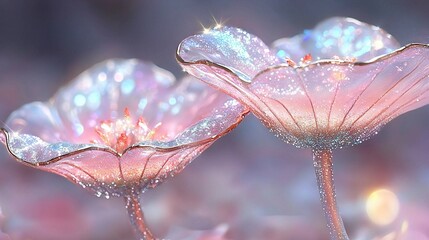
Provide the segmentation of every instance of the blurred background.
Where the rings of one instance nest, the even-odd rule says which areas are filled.
[[[57,89],[94,64],[108,58],[137,58],[150,61],[180,77],[183,73],[175,60],[175,49],[182,39],[214,24],[214,19],[226,24],[242,28],[258,36],[268,44],[279,38],[295,35],[330,16],[347,16],[382,27],[404,44],[412,42],[429,43],[429,2],[424,0],[310,1],[267,0],[229,1],[168,0],[150,1],[118,0],[71,1],[58,0],[0,0],[0,124],[15,109],[27,102],[48,100]],[[253,116],[249,115],[237,129],[217,142],[193,162],[179,175],[144,195],[143,204],[148,222],[157,236],[172,239],[200,231],[218,231],[227,239],[328,239],[314,175],[310,151],[295,148],[282,142],[269,133]],[[421,240],[429,239],[429,127],[429,107],[424,107],[397,118],[370,140],[354,147],[335,151],[334,156],[338,202],[347,228],[352,239],[393,239],[396,234],[406,239]],[[134,239],[122,199],[100,199],[61,177],[29,168],[14,161],[2,146],[0,152],[0,239],[69,240],[101,240]],[[366,205],[382,201],[383,211],[366,210]]]

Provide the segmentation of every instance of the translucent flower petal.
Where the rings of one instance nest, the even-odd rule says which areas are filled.
[[[93,191],[98,197],[103,196],[107,198],[114,196],[119,196],[131,188],[142,191],[148,188],[152,188],[163,182],[167,177],[171,177],[178,173],[190,162],[212,143],[207,143],[193,147],[170,149],[157,149],[149,147],[134,148],[125,153],[122,157],[116,155],[102,149],[91,148],[77,151],[59,158],[52,159],[48,162],[38,163],[37,167],[43,170],[59,174],[89,190]]]
[[[69,129],[73,131],[68,136],[67,141],[77,142],[88,141],[88,139],[94,139],[94,133],[93,128],[103,120],[115,119],[121,117],[126,107],[130,110],[131,117],[144,116],[151,127],[158,123],[163,114],[158,104],[149,104],[152,102],[160,102],[167,92],[171,91],[176,81],[172,74],[152,64],[139,61],[135,59],[127,60],[108,60],[98,64],[79,75],[74,81],[70,82],[67,86],[60,89],[50,102],[53,108],[57,109],[59,115],[63,123],[63,129]]]
[[[285,38],[277,40],[273,44],[273,50],[279,59],[284,61],[287,57],[297,62],[308,53],[312,54],[313,59],[331,59],[335,56],[349,59],[354,58],[358,61],[366,61],[378,56],[389,53],[399,48],[400,44],[389,34],[380,28],[359,21],[355,19],[342,17],[333,17],[321,22],[312,30],[305,30],[303,33],[291,38]]]
[[[234,128],[243,118],[248,111],[228,96],[211,88],[191,77],[176,81],[170,73],[153,65],[133,60],[110,60],[97,65],[83,73],[67,86],[63,88],[47,103],[36,102],[25,105],[11,114],[6,123],[7,129],[2,129],[0,139],[15,158],[31,166],[62,175],[86,188],[94,190],[99,196],[120,195],[126,189],[131,187],[142,190],[150,187],[154,187],[164,179],[179,172],[214,141]],[[109,144],[110,140],[128,145],[118,148]],[[143,135],[121,135],[141,129]]]
[[[228,70],[215,65],[203,63],[189,63],[181,62],[184,69],[189,73],[212,86],[214,88],[222,91],[228,94],[238,100],[242,103],[247,103],[243,106],[255,106],[254,102],[258,101],[257,97],[249,90],[249,84],[242,81],[239,77]],[[256,107],[252,108],[256,110]]]
[[[77,151],[81,151],[86,149],[90,147],[97,147],[96,145],[86,144],[74,144],[66,142],[62,142],[48,143],[44,141],[40,138],[36,136],[23,133],[12,132],[9,134],[7,134],[7,139],[6,143],[9,151],[13,154],[13,156],[27,163],[34,165],[42,165],[48,163],[52,160]],[[100,146],[101,149],[104,146]]]
[[[233,125],[237,123],[237,119],[236,116],[230,114],[231,111],[242,111],[243,108],[244,107],[234,100],[230,100],[232,101],[225,102],[222,107],[216,109],[211,116],[205,118],[196,124],[188,128],[179,135],[175,139],[177,145],[181,145],[190,144],[193,142],[198,142],[203,141],[206,139],[210,139],[214,137],[218,134],[223,132],[227,126]]]
[[[212,142],[206,142],[208,143],[191,146],[184,148],[165,149],[145,148],[134,148],[129,151],[127,151],[121,159],[121,172],[123,180],[129,183],[137,183],[145,189],[155,187],[169,177],[172,177],[183,170],[187,165],[203,151],[210,146]]]
[[[189,37],[182,42],[179,47],[177,53],[178,57],[184,62],[189,62],[196,63],[201,61],[206,62],[210,62],[220,66],[224,66],[242,79],[243,81],[250,82],[254,75],[265,68],[269,66],[277,64],[277,60],[266,45],[258,38],[238,28],[228,27],[219,27],[221,28],[209,29],[202,34]]]
[[[405,112],[427,104],[426,84],[428,59],[427,45],[417,44],[398,49],[399,45],[395,39],[381,29],[350,18],[335,17],[316,25],[315,29],[289,39],[281,39],[274,44],[274,49],[281,64],[275,63],[270,55],[265,58],[250,58],[251,66],[267,66],[255,74],[254,69],[242,70],[239,74],[233,70],[236,66],[226,61],[220,63],[215,57],[221,57],[223,49],[233,49],[235,45],[224,41],[222,45],[210,48],[209,52],[199,47],[187,47],[184,52],[184,46],[193,46],[193,39],[199,39],[199,46],[204,46],[212,40],[202,34],[185,39],[179,46],[177,59],[187,72],[228,94],[250,109],[265,125],[286,141],[299,147],[322,148],[335,148],[358,143],[375,134],[380,127],[395,117]],[[295,60],[304,59],[300,64],[295,64],[289,57]],[[328,58],[324,60],[312,61],[318,58]],[[243,79],[243,74],[252,79]]]
[[[252,104],[256,99],[252,92],[248,91],[248,84],[257,73],[268,67],[279,63],[275,55],[271,53],[268,47],[258,38],[238,28],[226,27],[222,27],[209,30],[202,34],[189,37],[180,43],[177,52],[177,58],[179,62],[186,71],[206,82],[217,89],[221,89],[240,101]]]
[[[157,104],[159,105],[158,114],[163,113],[159,120],[161,124],[156,133],[165,137],[164,142],[167,140],[174,141],[178,145],[182,145],[202,141],[205,139],[210,139],[218,135],[236,123],[241,114],[248,111],[243,106],[239,105],[237,101],[229,97],[225,94],[211,88],[192,77],[186,77],[164,98]],[[203,135],[197,134],[199,130]]]
[[[334,148],[361,142],[371,136],[384,124],[399,115],[428,103],[427,98],[429,94],[429,47],[425,45],[411,45],[396,52],[369,63],[350,64],[345,62],[320,62],[300,68],[294,68],[286,66],[279,66],[268,69],[257,75],[255,83],[251,85],[251,89],[260,97],[259,105],[270,106],[272,114],[277,117],[267,119],[267,126],[280,136],[300,147],[325,148]],[[263,119],[267,116],[258,116]]]
[[[58,142],[67,141],[72,131],[65,127],[62,120],[58,114],[57,110],[51,104],[47,104],[40,102],[33,102],[23,106],[11,114],[6,122],[6,127],[9,129],[13,129],[14,132],[19,133],[24,133],[36,136],[42,140],[48,142]]]

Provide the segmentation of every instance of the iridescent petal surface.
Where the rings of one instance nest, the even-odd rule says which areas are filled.
[[[297,62],[307,54],[311,54],[314,59],[331,59],[335,56],[342,58],[354,58],[358,61],[366,61],[378,56],[389,53],[399,48],[400,44],[389,34],[380,28],[356,20],[351,18],[339,17],[333,17],[321,22],[311,30],[305,30],[303,33],[291,38],[285,38],[277,40],[273,44],[273,51],[281,61],[288,57]]]
[[[272,113],[279,117],[267,119],[267,126],[286,140],[302,147],[334,148],[361,142],[371,136],[382,126],[397,116],[426,104],[429,90],[429,47],[425,45],[411,45],[396,53],[367,64],[355,64],[322,62],[313,64],[300,68],[281,66],[264,71],[256,77],[255,83],[251,85],[252,89],[260,98],[260,104],[270,106]],[[267,116],[258,116],[262,118]]]
[[[191,36],[184,40],[180,45],[177,54],[186,62],[190,62],[207,61],[227,68],[242,79],[243,81],[250,82],[254,75],[263,69],[267,67],[278,63],[276,58],[270,51],[268,47],[258,38],[238,28],[228,27],[221,27],[207,30],[202,34]]]
[[[187,72],[228,94],[250,109],[265,125],[284,140],[298,147],[307,147],[319,149],[336,148],[361,142],[377,132],[380,127],[398,115],[427,104],[428,46],[421,44],[413,44],[400,49],[397,41],[382,29],[348,18],[335,17],[326,20],[317,25],[314,30],[306,30],[302,35],[276,41],[272,51],[276,53],[277,61],[272,60],[272,53],[266,49],[267,57],[260,54],[258,58],[250,57],[250,66],[266,66],[255,75],[255,67],[236,72],[237,65],[234,60],[239,59],[228,56],[221,62],[216,57],[224,56],[225,49],[235,49],[236,44],[224,40],[223,45],[212,47],[215,38],[208,33],[189,37],[180,44],[178,50],[178,60]],[[225,27],[215,31],[215,36],[224,31],[227,36],[232,28]],[[259,48],[247,42],[247,46],[238,49],[254,48],[257,52]],[[312,55],[305,61],[300,61],[308,52]]]
[[[129,108],[131,117],[136,118],[143,115],[151,128],[161,119],[163,112],[158,112],[159,104],[153,104],[160,102],[167,92],[171,91],[176,80],[172,74],[152,64],[138,61],[134,59],[128,60],[116,60],[108,60],[98,64],[84,72],[57,93],[50,102],[57,111],[64,125],[63,129],[71,129],[72,133],[67,140],[74,142],[86,142],[96,137],[94,127],[104,120],[116,119],[123,116],[124,109]]]
[[[131,187],[144,189],[154,187],[164,179],[179,172],[214,141],[234,128],[243,118],[247,110],[225,94],[215,90],[191,77],[176,81],[172,74],[151,64],[133,60],[117,60],[103,61],[83,73],[63,88],[48,102],[36,102],[25,105],[11,114],[0,137],[1,142],[5,144],[13,156],[31,166],[62,175],[86,188],[93,190],[99,195],[120,195],[123,190]],[[121,152],[103,142],[97,127],[104,122],[122,118],[125,113],[133,124],[143,120],[153,132],[148,138],[132,142]]]
[[[207,30],[201,34],[192,36],[182,41],[177,50],[177,57],[179,62],[186,71],[206,82],[217,89],[221,89],[241,102],[252,104],[255,99],[252,92],[248,91],[248,85],[256,74],[266,68],[280,63],[273,53],[269,49],[260,39],[248,33],[241,29],[230,27],[222,27]]]

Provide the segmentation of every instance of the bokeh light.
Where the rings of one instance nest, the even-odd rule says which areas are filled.
[[[397,218],[399,211],[400,206],[399,201],[395,193],[389,190],[385,189],[379,189],[372,192],[369,196],[366,202],[366,211],[369,218],[372,222],[378,225],[387,225],[393,222]]]
[[[429,43],[429,1],[422,0],[304,1],[233,1],[224,0],[210,1],[186,0],[178,1],[96,0],[54,1],[38,0],[34,1],[15,0],[0,2],[0,123],[4,122],[12,111],[24,104],[36,100],[45,101],[75,76],[92,65],[108,58],[136,58],[153,62],[180,77],[183,73],[174,56],[178,44],[185,38],[202,30],[201,24],[207,27],[215,27],[214,16],[221,24],[239,27],[260,37],[268,44],[277,39],[298,34],[331,16],[349,16],[385,29],[403,44],[414,42]],[[143,200],[147,218],[159,238],[175,239],[186,229],[190,231],[214,229],[226,223],[228,227],[226,239],[251,240],[279,240],[288,239],[311,240],[327,240],[329,236],[327,232],[314,177],[310,152],[285,144],[270,133],[250,114],[238,128],[217,142],[171,181],[167,181],[155,191],[148,191]],[[429,105],[395,119],[370,140],[354,147],[336,150],[335,169],[337,190],[341,212],[353,240],[372,240],[394,232],[401,232],[399,225],[405,218],[408,222],[408,230],[402,233],[400,240],[429,240],[429,148]],[[124,209],[122,199],[98,199],[61,177],[22,166],[15,162],[3,147],[0,151],[0,203],[4,218],[0,228],[0,240],[3,232],[13,239],[52,240],[133,240],[134,236]],[[388,186],[401,199],[400,212],[392,224],[380,226],[370,221],[364,207],[369,195],[360,198],[368,189],[375,186]],[[57,210],[63,215],[59,219]],[[65,216],[64,205],[68,206]]]

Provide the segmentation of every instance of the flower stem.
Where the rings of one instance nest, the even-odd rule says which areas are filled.
[[[140,203],[140,194],[134,191],[132,191],[132,192],[125,196],[126,207],[130,218],[130,220],[135,230],[137,236],[139,240],[155,240],[155,238],[150,231],[145,222],[144,217],[143,211],[142,211]]]
[[[349,239],[345,230],[341,216],[340,216],[336,201],[336,195],[335,191],[333,169],[332,154],[332,150],[317,150],[313,149],[313,158],[315,170],[316,175],[320,194],[320,197],[327,222],[327,226],[329,230],[331,240],[347,240]]]

